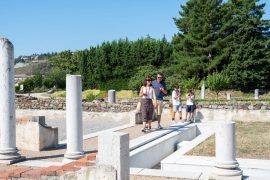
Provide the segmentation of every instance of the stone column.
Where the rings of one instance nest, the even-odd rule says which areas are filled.
[[[104,133],[99,136],[98,139],[98,156],[97,160],[99,165],[109,165],[115,168],[117,172],[117,180],[125,180],[129,179],[129,173],[130,175],[129,166],[129,135],[128,133],[120,132],[107,132],[109,133]]]
[[[70,160],[80,159],[78,158],[84,157],[83,146],[83,132],[82,111],[82,85],[81,76],[79,75],[67,75],[66,80],[66,126],[67,146],[67,150],[64,156],[65,156],[64,162],[68,162]]]
[[[214,170],[212,175],[211,178],[216,179],[230,179],[230,178],[242,180],[242,170],[238,169],[239,165],[236,159],[236,150],[235,129],[235,122],[227,121],[224,122],[219,122],[216,127],[215,139],[216,149],[216,157]]]
[[[228,91],[226,94],[227,100],[231,100],[231,95]]]
[[[201,99],[205,99],[205,85],[204,82],[201,88]]]
[[[259,89],[255,89],[255,99],[259,99]]]
[[[111,103],[116,103],[116,91],[114,90],[109,90],[108,93],[108,102]]]
[[[21,157],[16,147],[16,127],[15,106],[15,97],[14,74],[14,49],[12,44],[9,40],[4,38],[0,38],[0,134],[0,160],[1,162],[9,164],[22,158]]]

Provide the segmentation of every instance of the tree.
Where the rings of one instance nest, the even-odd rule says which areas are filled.
[[[269,44],[267,49],[267,41],[269,41],[270,33],[270,20],[262,20],[262,16],[264,13],[263,9],[266,4],[258,4],[259,0],[230,0],[224,7],[227,13],[224,17],[224,27],[221,29],[227,41],[226,47],[224,47],[224,52],[230,55],[227,58],[227,64],[224,68],[224,72],[228,74],[232,81],[233,88],[238,88],[244,90],[248,90],[258,88],[269,88],[270,75],[269,71],[270,67]]]
[[[153,80],[155,78],[157,71],[157,69],[153,66],[149,65],[147,66],[143,66],[139,67],[137,72],[129,81],[129,88],[133,90],[139,90],[140,88],[143,84],[144,80],[146,76],[150,76]]]
[[[222,0],[189,0],[186,5],[182,5],[179,13],[180,17],[178,18],[174,18],[175,23],[180,32],[173,37],[174,53],[174,57],[179,63],[179,68],[185,71],[181,72],[185,79],[191,78],[194,76],[197,78],[202,78],[207,75],[209,71],[216,68],[216,66],[208,70],[208,65],[211,64],[218,55],[220,50],[220,46],[219,44],[220,38],[217,33],[222,25],[222,20],[221,8]]]
[[[28,78],[24,80],[22,84],[23,84],[24,90],[25,93],[26,91],[29,95],[29,97],[31,92],[34,88],[34,82],[32,78]]]
[[[211,75],[208,75],[207,80],[206,78],[206,83],[207,87],[211,90],[215,91],[215,92],[218,100],[218,96],[219,92],[223,90],[228,88],[230,84],[230,80],[228,76],[224,74],[220,73],[216,73],[216,72]]]

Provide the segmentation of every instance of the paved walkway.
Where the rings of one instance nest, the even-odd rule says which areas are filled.
[[[126,124],[129,124],[130,120],[129,119],[129,113],[127,112],[120,113],[102,112],[83,112],[83,135],[88,134],[107,129],[119,126]],[[16,118],[24,117],[39,116],[45,116],[46,120],[46,124],[53,127],[58,127],[58,133],[59,141],[66,139],[66,112],[62,110],[16,110]]]
[[[65,152],[66,152],[66,146],[60,146],[58,147],[38,152],[32,151],[24,151],[24,150],[19,152],[21,155],[26,157],[28,161],[32,161],[39,162],[43,161],[56,162],[56,165],[57,164],[63,160]],[[94,138],[87,139],[83,141],[83,148],[86,154],[97,152],[97,137],[92,137]],[[134,139],[145,134],[145,133],[141,132],[142,126],[143,125],[135,125],[135,126],[128,128],[120,130],[118,131],[124,132],[128,132],[130,137],[130,140]],[[169,118],[168,115],[163,115],[162,118],[162,124],[164,127],[168,127],[172,123]],[[0,165],[0,170],[12,169],[17,166],[20,164],[13,164],[15,165],[8,166],[4,165]],[[153,131],[155,131],[157,127],[157,122],[152,122],[152,127]],[[102,124],[99,125],[102,126]],[[34,164],[36,163],[31,163]]]

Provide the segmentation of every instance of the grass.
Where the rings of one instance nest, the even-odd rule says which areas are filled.
[[[236,140],[237,144],[236,153],[237,158],[241,158],[262,159],[266,159],[270,160],[270,122],[236,122]],[[209,138],[191,151],[187,153],[187,155],[206,156],[215,156],[215,138],[216,137],[212,136]]]
[[[126,90],[120,90],[122,91],[118,91],[116,94],[116,97],[119,98],[129,98],[138,97],[138,93],[136,91]]]

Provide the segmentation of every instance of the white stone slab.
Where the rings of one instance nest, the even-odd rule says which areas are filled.
[[[130,149],[131,151],[150,142],[155,140],[172,132],[173,131],[177,130],[186,126],[191,123],[187,122],[184,122],[186,123],[177,123],[172,125],[167,128],[165,128],[161,130],[152,132],[143,136],[141,136],[137,138],[130,141]]]
[[[130,167],[149,168],[151,168],[157,164],[164,158],[174,152],[176,148],[176,144],[184,140],[191,140],[196,137],[196,126],[194,123],[183,128],[174,131],[168,134],[148,143],[142,146],[131,151],[130,152]],[[146,158],[147,156],[147,160],[146,162]]]
[[[186,171],[199,172],[203,173],[204,177],[207,177],[211,171],[213,171],[214,164],[215,160],[215,157],[199,156],[181,156],[181,157],[176,160],[178,161],[174,161],[168,162],[168,158],[166,163],[162,163],[161,166],[162,170],[179,171],[180,168],[182,171]],[[270,175],[270,160],[249,159],[245,159],[237,158],[237,160],[239,163],[240,167],[243,171],[243,176],[247,176],[248,180],[250,179],[254,179],[258,180],[263,179],[269,179]]]
[[[144,169],[142,168],[130,168],[130,174],[136,175]]]
[[[17,166],[22,166],[37,167],[42,167],[57,166],[61,166],[64,164],[61,162],[53,162],[49,161],[35,160],[29,160],[21,162],[14,164]]]
[[[173,178],[178,178],[195,179],[199,179],[202,174],[202,173],[185,171],[180,170],[176,172],[177,171],[168,171],[153,169],[142,169],[144,170],[140,171],[138,175],[149,176],[163,177],[166,178],[168,177]]]

